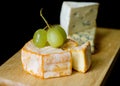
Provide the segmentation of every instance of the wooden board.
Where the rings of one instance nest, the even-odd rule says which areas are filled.
[[[93,55],[92,56],[92,65],[90,69],[87,73],[84,74],[80,72],[73,71],[72,75],[58,78],[45,79],[41,79],[33,76],[29,74],[24,71],[23,72],[20,56],[20,50],[7,61],[2,65],[0,67],[0,86],[97,86],[101,85],[101,84],[109,71],[108,71],[115,59],[115,57],[120,47],[120,30],[117,30],[105,28],[97,28],[96,35],[96,40],[95,38],[96,46],[96,50],[97,52]]]

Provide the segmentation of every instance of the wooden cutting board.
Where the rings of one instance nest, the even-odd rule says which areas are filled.
[[[45,79],[41,79],[33,76],[25,72],[22,68],[22,66],[20,56],[20,50],[7,61],[2,65],[0,67],[0,86],[99,86],[103,82],[106,77],[106,76],[109,72],[109,70],[115,61],[116,57],[116,55],[118,52],[120,48],[120,30],[118,30],[107,28],[97,28],[96,35],[96,40],[95,38],[96,46],[96,52],[93,56],[92,54],[92,65],[90,69],[87,73],[84,74],[80,72],[73,71],[72,75],[58,78]]]

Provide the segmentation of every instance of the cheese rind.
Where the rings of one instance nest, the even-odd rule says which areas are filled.
[[[63,49],[58,48],[54,48],[50,46],[47,46],[43,48],[38,48],[35,46],[34,45],[32,41],[27,42],[23,47],[21,50],[21,59],[23,67],[24,70],[34,76],[36,76],[43,79],[46,78],[50,78],[64,76],[71,75],[72,73],[72,68],[78,71],[80,71],[84,73],[90,68],[91,62],[91,55],[90,42],[87,42],[83,44],[80,46],[78,46],[76,42],[71,40],[67,40],[69,41],[63,46]],[[71,45],[72,43],[72,47]]]
[[[83,73],[87,72],[90,67],[92,62],[91,53],[91,46],[89,41],[86,42],[81,45],[77,45],[76,41],[74,41],[70,39],[63,45],[63,47],[62,48],[67,51],[70,51],[72,55],[72,68],[77,71],[83,72]],[[72,46],[68,45],[71,44],[72,44]]]
[[[72,59],[73,65],[72,64],[73,69],[75,69],[77,71],[83,72],[83,73],[87,72],[91,65],[92,61],[91,57],[91,53],[90,50],[91,52],[91,47],[89,42],[87,42],[81,46],[72,48],[71,51],[72,55]]]
[[[24,70],[33,75],[41,78],[47,78],[58,77],[62,76],[71,75],[72,71],[72,62],[71,53],[68,51],[64,51],[61,49],[54,48],[50,46],[47,46],[43,48],[39,48],[35,47],[33,43],[31,42],[33,41],[28,41],[30,42],[27,42],[24,46],[21,51],[21,59],[23,67]]]

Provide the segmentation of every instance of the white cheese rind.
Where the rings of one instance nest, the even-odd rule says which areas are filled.
[[[72,48],[71,50],[72,56],[72,61],[73,63],[72,68],[77,71],[83,72],[83,73],[87,72],[90,67],[92,62],[91,53],[91,47],[89,42],[87,42],[81,46]]]
[[[65,46],[64,44],[62,48],[67,51],[70,51],[72,55],[72,68],[77,71],[83,72],[83,73],[87,72],[90,67],[92,62],[91,53],[91,46],[89,41],[87,41],[84,43],[80,45],[75,45],[77,44],[76,41],[70,39],[66,42]],[[72,46],[68,45],[70,44],[74,45]]]
[[[47,78],[58,77],[62,76],[71,75],[72,73],[72,62],[71,53],[69,51],[65,51],[61,49],[50,47],[52,46],[47,46],[43,48],[38,48],[35,46],[34,45],[32,41],[28,41],[30,42],[27,42],[21,50],[21,59],[23,67],[24,70],[31,74],[40,78]]]
[[[68,36],[69,35],[74,34],[74,33],[86,30],[87,29],[91,29],[96,27],[96,21],[98,10],[98,8],[99,4],[94,2],[76,2],[64,1],[61,8],[60,17],[60,24],[65,30]]]

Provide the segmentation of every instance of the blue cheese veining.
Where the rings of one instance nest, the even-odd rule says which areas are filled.
[[[79,45],[81,45],[89,41],[91,46],[91,52],[94,53],[95,51],[95,45],[94,40],[95,42],[95,34],[96,36],[95,32],[96,34],[96,29],[94,27],[93,29],[85,30],[86,31],[77,32],[73,34],[70,36],[68,37],[71,39],[76,40],[74,41],[78,42]]]
[[[68,1],[64,1],[62,5],[60,16],[60,24],[65,30],[68,36],[69,36],[73,39],[77,41],[79,44],[80,45],[84,44],[85,42],[89,41],[91,45],[91,50],[93,54],[94,50],[94,46],[95,34],[97,25],[96,22],[98,11],[99,3],[95,2],[82,2]]]
[[[74,34],[74,33],[86,30],[87,29],[91,29],[96,27],[96,21],[98,10],[98,8],[99,4],[94,2],[78,2],[68,1],[64,1],[62,5],[61,11],[60,14],[60,25],[64,28],[68,35]]]

